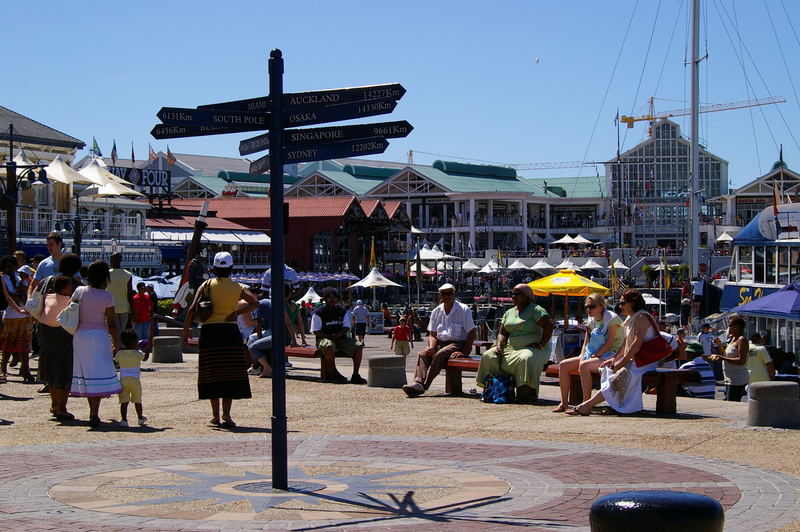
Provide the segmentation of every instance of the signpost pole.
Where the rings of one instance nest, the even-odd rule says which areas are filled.
[[[271,120],[269,133],[270,155],[270,225],[271,247],[271,277],[270,281],[272,314],[271,327],[273,333],[272,358],[273,381],[272,391],[273,413],[271,420],[272,483],[273,490],[288,490],[287,453],[287,432],[285,370],[285,354],[283,338],[284,321],[284,232],[283,205],[284,201],[283,184],[283,123],[282,112],[284,63],[280,49],[273,49],[268,60]]]

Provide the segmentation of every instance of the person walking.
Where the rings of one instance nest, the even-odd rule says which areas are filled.
[[[237,427],[231,416],[232,400],[252,398],[247,371],[249,364],[247,351],[237,324],[237,315],[251,312],[258,306],[258,300],[247,287],[231,280],[230,276],[234,265],[232,255],[227,252],[218,252],[213,259],[214,278],[204,282],[198,289],[193,302],[187,311],[182,335],[184,343],[188,343],[190,327],[201,299],[206,291],[211,302],[213,311],[210,317],[203,323],[200,331],[197,385],[199,399],[209,400],[212,412],[208,426]],[[240,306],[240,300],[244,300],[245,304]],[[220,416],[220,401],[222,405],[222,411]]]
[[[74,397],[86,397],[89,405],[89,423],[93,428],[100,425],[99,409],[101,398],[120,393],[122,389],[114,366],[113,355],[119,348],[114,308],[114,298],[106,289],[109,279],[109,266],[103,261],[98,260],[89,265],[87,273],[88,286],[82,286],[76,289],[72,297],[72,301],[79,301],[79,323],[73,338],[73,366],[71,390],[70,395]]]
[[[353,308],[352,313],[355,324],[355,330],[358,341],[364,346],[366,332],[369,315],[369,309],[363,304],[362,300],[356,300],[356,306]]]
[[[134,292],[132,286],[132,274],[121,267],[123,258],[122,254],[118,252],[114,252],[110,257],[109,283],[108,281],[107,291],[112,294],[114,301],[114,311],[117,339],[117,344],[119,344],[121,332],[131,326],[130,312],[133,306],[133,300]]]
[[[138,336],[134,330],[128,329],[121,334],[123,348],[116,352],[114,359],[119,366],[120,381],[122,389],[119,394],[120,410],[120,426],[128,427],[127,413],[129,403],[133,401],[139,426],[144,425],[147,419],[143,414],[141,375],[141,362],[147,360],[148,356],[137,348]]]
[[[40,261],[36,267],[34,277],[28,289],[28,297],[40,282],[51,275],[55,275],[58,270],[58,265],[60,260],[63,255],[63,241],[61,235],[58,231],[53,231],[46,237],[46,245],[50,255],[46,258]]]

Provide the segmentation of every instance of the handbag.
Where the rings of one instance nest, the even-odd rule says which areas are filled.
[[[652,316],[647,314],[653,326],[653,328],[657,333],[655,337],[646,341],[641,345],[640,349],[634,356],[634,361],[638,368],[660,360],[671,354],[673,350],[670,346],[666,339],[662,337]]]
[[[213,307],[211,299],[210,288],[209,281],[205,281],[200,288],[200,296],[195,311],[195,317],[198,322],[205,322],[209,320],[213,314]]]
[[[84,290],[84,287],[79,287],[74,293],[70,302],[58,315],[56,319],[63,329],[74,336],[79,326],[79,314],[80,302],[82,298]]]
[[[513,403],[514,398],[514,388],[511,376],[502,374],[496,376],[489,373],[486,378],[486,383],[481,398],[482,402],[488,403],[503,404]]]
[[[25,303],[24,308],[30,316],[38,321],[44,308],[45,293],[53,276],[49,276],[39,284]]]

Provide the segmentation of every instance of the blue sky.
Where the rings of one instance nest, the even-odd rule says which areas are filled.
[[[688,49],[688,0],[543,1],[439,1],[367,2],[291,1],[206,1],[69,2],[45,0],[33,6],[16,2],[10,17],[24,23],[4,25],[8,72],[0,89],[2,105],[87,142],[94,136],[107,156],[115,138],[121,156],[128,157],[132,141],[139,159],[145,157],[148,141],[159,151],[168,145],[149,136],[161,106],[191,107],[208,103],[260,96],[268,93],[267,58],[271,48],[281,48],[286,59],[284,90],[293,92],[400,81],[408,91],[393,113],[361,121],[408,120],[416,128],[407,139],[393,139],[382,160],[405,161],[410,149],[417,164],[455,156],[481,161],[516,163],[611,159],[616,151],[615,114],[644,114],[650,95],[672,101],[656,100],[656,111],[688,107],[689,69],[683,65]],[[703,54],[708,50],[709,60],[702,63],[701,98],[704,103],[722,103],[781,95],[789,101],[780,105],[707,114],[701,118],[701,137],[711,152],[729,161],[729,178],[735,187],[769,170],[782,143],[788,166],[800,169],[800,105],[794,92],[800,91],[800,1],[703,0]],[[238,156],[238,142],[250,133],[169,140],[172,152]],[[593,175],[594,167],[524,172],[527,177]],[[622,132],[625,150],[646,136],[646,125]],[[687,117],[675,119],[689,135]],[[733,51],[745,55],[745,71]],[[778,42],[794,79],[790,81]],[[781,38],[777,41],[768,14]]]

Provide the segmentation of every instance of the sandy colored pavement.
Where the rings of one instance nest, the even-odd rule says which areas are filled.
[[[538,406],[482,404],[475,396],[451,397],[444,395],[444,375],[439,377],[427,395],[408,400],[400,390],[326,384],[319,382],[319,360],[295,359],[287,381],[288,430],[304,434],[473,437],[591,443],[600,447],[609,446],[637,449],[643,449],[720,459],[766,468],[800,477],[800,430],[758,429],[746,426],[747,405],[695,399],[678,398],[679,416],[672,418],[654,417],[655,396],[645,396],[645,407],[651,412],[631,417],[602,416],[574,417],[550,412],[558,396],[558,387],[542,385]],[[37,393],[38,385],[23,384],[12,369],[8,384],[0,385],[0,447],[48,443],[122,440],[133,437],[150,439],[223,435],[230,433],[205,427],[211,413],[207,402],[196,400],[196,355],[186,355],[184,364],[145,364],[143,376],[144,408],[149,420],[146,427],[122,428],[112,421],[120,419],[116,397],[103,400],[101,408],[102,427],[92,430],[85,423],[89,411],[84,399],[70,399],[69,409],[81,422],[62,424],[49,420],[49,396]],[[272,380],[250,377],[253,399],[235,402],[233,416],[239,426],[237,432],[269,436]],[[368,336],[365,357],[388,354],[389,340],[384,336]],[[472,376],[464,377],[464,390],[475,388]],[[338,361],[343,374],[350,375],[349,361]],[[413,374],[414,354],[407,360],[407,373]],[[799,520],[780,530],[800,530]],[[366,360],[360,373],[367,377]],[[129,419],[136,419],[131,405]]]

